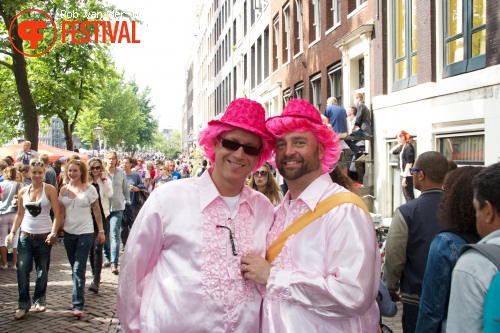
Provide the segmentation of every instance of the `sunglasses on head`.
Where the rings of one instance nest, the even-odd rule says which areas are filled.
[[[252,174],[256,177],[260,176],[258,175],[263,176],[267,176],[268,172],[265,170],[261,171],[256,171]]]
[[[94,166],[96,167],[92,167],[89,169],[94,170],[99,170],[102,168],[99,166]]]
[[[29,165],[34,166],[44,166],[44,163],[42,162],[31,162],[31,164]]]
[[[241,144],[240,143],[219,137],[220,142],[221,140],[222,147],[232,151],[236,151],[241,147],[243,148],[244,152],[248,155],[254,156],[258,156],[262,153],[262,148],[258,148],[253,146]]]

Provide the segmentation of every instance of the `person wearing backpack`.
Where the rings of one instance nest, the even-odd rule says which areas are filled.
[[[447,332],[498,332],[500,328],[500,316],[497,312],[495,319],[488,316],[483,318],[489,311],[500,311],[500,295],[497,290],[492,290],[496,285],[500,285],[500,276],[498,276],[498,268],[493,261],[473,247],[461,255],[453,271],[449,306],[448,313]],[[500,162],[483,169],[473,180],[474,196],[473,204],[476,212],[476,225],[478,233],[482,238],[476,246],[485,247],[480,244],[496,244],[496,259],[499,259],[500,237]]]
[[[415,332],[422,333],[445,332],[452,271],[457,261],[461,248],[468,243],[477,243],[480,239],[476,232],[475,211],[473,204],[473,188],[470,180],[481,171],[483,167],[465,166],[447,173],[443,186],[444,190],[437,213],[438,223],[446,229],[435,235],[431,243],[423,280],[418,317]]]

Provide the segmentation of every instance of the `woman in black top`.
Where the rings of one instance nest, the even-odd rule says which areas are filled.
[[[395,136],[398,140],[398,144],[389,151],[395,155],[399,155],[399,161],[398,165],[400,171],[403,194],[407,202],[411,200],[415,199],[414,192],[413,178],[410,174],[410,169],[413,165],[415,161],[415,153],[413,145],[411,143],[411,137],[406,131],[402,130]]]

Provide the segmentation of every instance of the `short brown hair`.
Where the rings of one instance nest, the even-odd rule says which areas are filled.
[[[49,162],[49,156],[46,154],[42,154],[38,157],[39,159],[39,160],[45,164],[48,164]]]

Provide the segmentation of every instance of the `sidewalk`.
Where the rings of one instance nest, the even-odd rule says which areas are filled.
[[[72,284],[70,267],[63,244],[59,243],[52,248],[47,294],[47,305],[45,313],[37,313],[30,311],[23,320],[14,320],[14,314],[17,307],[17,300],[18,296],[16,272],[11,270],[0,270],[0,325],[2,333],[37,332],[65,333],[72,332],[78,333],[83,332],[120,332],[116,310],[116,293],[118,277],[111,273],[111,269],[103,268],[99,293],[95,294],[87,290],[91,280],[90,266],[87,262],[84,315],[81,319],[74,318],[68,308],[71,303]],[[397,316],[393,318],[383,318],[383,322],[391,328],[394,333],[402,333],[401,318],[402,306],[399,302]],[[34,271],[31,276],[31,296],[34,288]]]
[[[57,243],[52,249],[47,292],[47,304],[46,311],[42,313],[35,313],[33,307],[23,320],[15,320],[14,315],[17,305],[18,293],[16,272],[11,270],[0,270],[0,325],[2,333],[15,332],[49,332],[53,333],[64,332],[119,332],[116,310],[116,293],[118,277],[111,273],[110,268],[103,268],[99,293],[95,294],[87,290],[91,280],[90,266],[87,262],[84,315],[80,320],[72,316],[72,312],[67,309],[71,303],[72,285],[70,264],[66,256],[66,252],[62,243]],[[31,286],[30,290],[32,295],[34,287],[34,271],[30,276]]]

